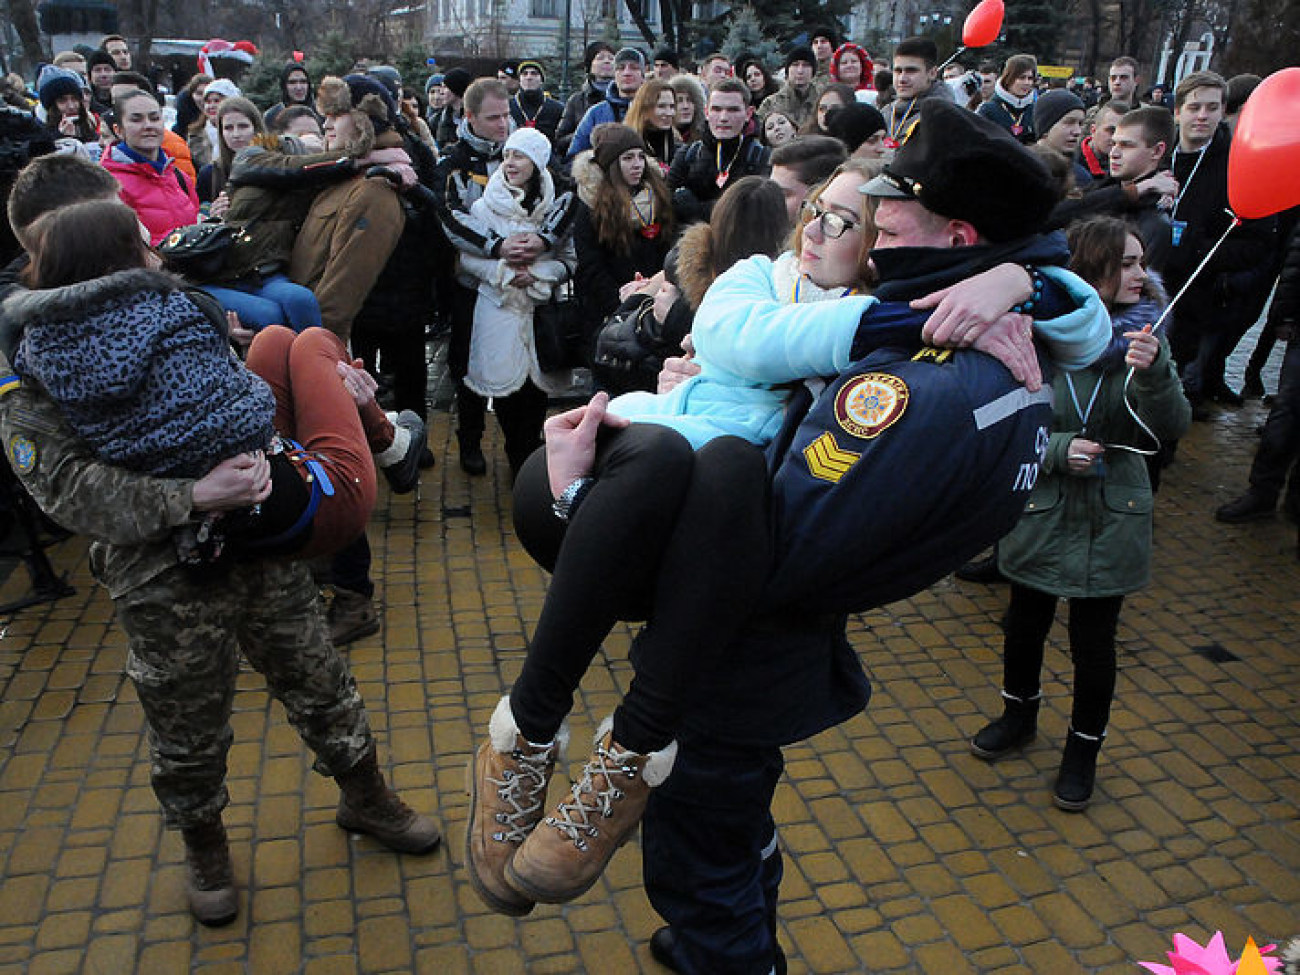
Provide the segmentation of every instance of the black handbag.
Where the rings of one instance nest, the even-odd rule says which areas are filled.
[[[538,365],[542,371],[547,372],[573,368],[587,364],[583,336],[583,322],[579,304],[573,297],[571,281],[555,286],[548,301],[535,306],[533,313],[534,344]]]
[[[194,282],[208,282],[220,275],[231,245],[244,233],[242,229],[219,222],[205,222],[177,228],[168,234],[157,248],[166,268]]]

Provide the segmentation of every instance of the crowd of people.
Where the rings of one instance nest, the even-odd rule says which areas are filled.
[[[947,574],[1009,580],[1001,714],[971,739],[971,752],[989,762],[1014,754],[1037,736],[1043,649],[1059,597],[1069,599],[1075,699],[1052,797],[1067,812],[1089,806],[1116,681],[1115,635],[1124,596],[1147,584],[1158,477],[1192,420],[1263,393],[1262,364],[1296,324],[1300,262],[1293,213],[1243,222],[1201,267],[1227,226],[1227,163],[1234,119],[1259,78],[1200,71],[1145,91],[1134,59],[1116,58],[1106,83],[1045,84],[1033,55],[941,70],[932,39],[906,38],[884,59],[822,27],[787,45],[780,63],[711,53],[693,69],[676,51],[588,44],[581,87],[559,100],[541,59],[509,60],[485,78],[457,66],[413,87],[386,64],[313,80],[302,60],[284,65],[275,104],[256,105],[233,79],[194,74],[168,104],[116,35],[91,52],[63,51],[32,80],[6,80],[5,139],[24,140],[9,196],[0,339],[0,430],[14,471],[49,515],[93,540],[95,565],[131,642],[128,666],[149,726],[155,789],[168,824],[185,837],[191,910],[202,924],[227,924],[239,910],[221,814],[238,655],[260,670],[341,794],[337,822],[407,854],[434,850],[440,833],[386,786],[360,697],[338,648],[380,630],[365,529],[382,470],[394,492],[411,491],[429,465],[426,339],[446,331],[459,469],[472,478],[489,471],[482,440],[490,411],[501,428],[519,540],[553,578],[518,681],[496,706],[471,765],[465,869],[485,904],[510,916],[581,896],[640,824],[649,899],[665,920],[650,949],[670,969],[692,972],[784,970],[774,928],[781,859],[770,808],[784,747],[862,711],[870,689],[844,634],[846,616],[909,595]],[[634,680],[558,805],[547,789],[565,754],[574,690],[617,621],[647,621],[633,647]],[[1272,515],[1300,448],[1300,359],[1290,342],[1248,491],[1215,514],[1228,523]],[[1225,365],[1278,283],[1242,392],[1227,387]],[[574,388],[576,369],[588,369],[598,391],[588,404],[548,418],[553,397]],[[1290,478],[1288,509],[1300,514],[1300,479]],[[317,578],[333,593],[323,617]]]

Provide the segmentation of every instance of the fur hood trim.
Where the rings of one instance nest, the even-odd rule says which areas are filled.
[[[661,750],[649,752],[645,757],[646,761],[642,773],[643,780],[652,788],[657,788],[667,779],[673,769],[678,750],[678,741],[673,740]],[[594,744],[598,749],[608,736],[612,736],[613,716],[605,716],[599,726],[594,737]]]
[[[682,294],[693,310],[698,310],[705,293],[716,277],[713,266],[712,241],[711,228],[707,222],[701,222],[688,227],[677,243],[675,272]]]
[[[21,321],[38,318],[48,321],[60,321],[85,317],[89,312],[116,302],[134,299],[142,292],[150,291],[165,294],[183,290],[188,286],[181,278],[163,271],[141,268],[116,272],[106,276],[53,289],[24,291],[17,291],[3,303],[4,316]]]
[[[368,154],[375,144],[376,132],[375,120],[380,120],[386,125],[389,118],[388,107],[378,95],[367,92],[355,106],[352,99],[352,90],[344,79],[328,75],[318,86],[316,102],[317,111],[323,116],[349,115],[356,123],[357,133],[348,145],[342,147],[352,158],[359,158]]]
[[[601,185],[606,179],[605,173],[595,161],[594,151],[589,149],[581,152],[575,156],[571,168],[571,174],[576,186],[579,199],[589,207],[594,207],[596,195]]]
[[[499,701],[490,719],[489,728],[489,738],[494,749],[499,752],[508,753],[515,749],[517,736],[521,735],[510,707],[508,696],[503,696]],[[566,754],[569,741],[569,731],[567,719],[562,723],[555,740],[556,751],[555,758],[561,762]]]

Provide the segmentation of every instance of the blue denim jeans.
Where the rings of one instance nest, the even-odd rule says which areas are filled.
[[[280,324],[302,333],[307,327],[322,327],[319,304],[310,289],[293,283],[283,274],[277,273],[261,278],[260,288],[243,285],[205,285],[202,289],[214,297],[225,310],[237,313],[244,327],[258,331],[270,324]]]

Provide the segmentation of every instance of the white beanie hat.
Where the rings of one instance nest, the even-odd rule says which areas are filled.
[[[546,169],[551,156],[551,145],[547,137],[535,128],[521,127],[513,132],[504,144],[503,151],[512,149],[524,154],[532,161],[540,173]]]
[[[242,93],[240,89],[232,80],[224,78],[220,78],[209,83],[205,90],[205,95],[213,93],[219,93],[228,98],[233,97],[240,97]]]

